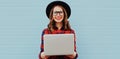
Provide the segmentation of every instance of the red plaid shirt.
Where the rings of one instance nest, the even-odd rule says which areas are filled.
[[[74,50],[76,53],[76,41],[75,34],[74,30],[66,30],[68,31],[60,30],[55,30],[51,33],[48,29],[44,29],[42,33],[41,40],[41,46],[40,44],[41,50],[39,55],[39,59],[43,59],[41,57],[41,52],[45,51],[44,50],[44,40],[43,35],[46,34],[70,34],[70,33],[74,34]],[[51,56],[47,59],[70,59],[70,58],[64,55],[60,55],[62,56]],[[75,58],[73,59],[77,59],[78,53]]]

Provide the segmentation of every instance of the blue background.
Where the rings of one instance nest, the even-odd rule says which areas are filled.
[[[69,19],[71,26],[75,31],[76,32],[77,42],[77,51],[79,55],[78,59],[120,59],[120,16],[120,1],[118,0],[63,0],[71,6],[72,12],[71,16]],[[46,17],[45,10],[47,5],[54,0],[0,0],[0,59],[38,59],[38,55],[40,50],[40,39],[42,30],[47,27],[47,25],[49,22],[48,18]]]

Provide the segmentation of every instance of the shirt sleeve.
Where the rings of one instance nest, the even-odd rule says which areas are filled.
[[[48,34],[49,33],[48,29],[44,29],[41,36],[41,41],[40,48],[41,50],[39,55],[39,59],[43,59],[41,58],[41,54],[44,50],[44,36],[43,38],[44,34]]]
[[[41,52],[45,51],[44,50],[44,40],[43,35],[45,34],[45,30],[44,29],[41,36],[41,40],[40,49],[39,59],[43,59],[41,57]]]
[[[77,54],[76,53],[75,59],[77,59],[78,55],[77,51],[76,48],[77,50],[76,43],[76,35],[73,29],[72,32],[74,35],[74,50]]]

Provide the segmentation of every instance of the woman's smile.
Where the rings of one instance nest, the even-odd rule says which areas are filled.
[[[63,18],[60,16],[56,16],[55,19],[57,20],[61,20]]]

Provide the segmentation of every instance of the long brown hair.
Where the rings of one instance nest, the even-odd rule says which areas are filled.
[[[61,30],[66,30],[64,31],[68,30],[72,30],[71,29],[69,22],[67,18],[68,18],[66,10],[61,6],[60,6],[62,9],[64,13],[64,17],[62,21],[63,26],[62,26]],[[58,29],[56,26],[56,23],[53,18],[53,10],[55,6],[51,9],[49,17],[50,21],[48,25],[48,28],[50,31],[51,32]],[[58,4],[57,6],[59,6]]]

